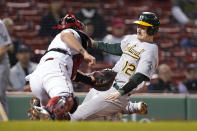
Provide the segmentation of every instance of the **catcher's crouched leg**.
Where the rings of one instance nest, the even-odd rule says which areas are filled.
[[[55,120],[69,120],[70,118],[68,113],[72,108],[74,104],[73,96],[55,96],[57,97],[52,97],[54,98],[50,99],[46,107],[45,108],[49,113],[52,119]]]
[[[32,105],[32,108],[28,111],[28,115],[31,121],[32,120],[70,120],[70,116],[69,116],[68,112],[72,113],[77,109],[78,105],[77,99],[72,96],[58,96],[51,98],[46,106],[40,107],[37,105]]]
[[[36,97],[35,96],[29,101],[30,107],[30,108],[27,113],[28,113],[28,116],[30,120],[39,120],[39,118],[38,114],[36,110],[37,110],[36,107],[40,107],[40,100]]]

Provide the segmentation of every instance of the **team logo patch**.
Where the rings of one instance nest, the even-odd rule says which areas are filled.
[[[142,49],[139,51],[138,51],[135,49],[133,49],[137,46],[135,45],[137,44],[133,45],[128,44],[123,53],[128,55],[134,58],[135,59],[139,60],[140,58],[140,54],[141,54],[146,50]]]

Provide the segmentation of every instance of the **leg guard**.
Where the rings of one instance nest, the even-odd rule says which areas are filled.
[[[68,120],[69,118],[68,112],[72,109],[74,103],[73,98],[73,96],[57,96],[52,98],[51,98],[48,103],[46,107],[47,111],[51,114],[52,119],[61,120]]]

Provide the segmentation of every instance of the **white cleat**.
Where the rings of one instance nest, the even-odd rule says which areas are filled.
[[[147,104],[143,102],[138,102],[138,108],[139,109],[135,110],[135,113],[142,115],[146,115],[148,113]]]
[[[126,108],[127,112],[130,112],[127,114],[131,114],[136,113],[142,115],[146,115],[148,111],[147,106],[147,104],[143,102],[136,102],[138,103],[134,102],[136,103],[129,102]]]

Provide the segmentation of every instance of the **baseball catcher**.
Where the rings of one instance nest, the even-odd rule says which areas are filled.
[[[73,113],[75,112],[78,106],[79,102],[77,97],[56,97],[50,100],[49,101],[46,106],[41,107],[41,103],[42,104],[39,98],[35,97],[30,101],[30,103],[31,107],[28,112],[28,115],[31,120],[40,120],[38,119],[47,120],[68,120],[70,119],[70,115],[69,117],[68,112],[72,114]],[[111,87],[117,73],[110,69],[103,69],[105,70],[97,71],[96,71],[88,75],[78,71],[77,72],[74,79],[75,82],[81,82],[90,85],[99,91],[105,91],[109,89]],[[64,101],[70,104],[69,101],[66,101],[67,99],[71,101],[72,107],[67,107],[64,111],[57,108],[57,106],[60,106],[61,109],[64,106],[62,101]]]
[[[70,11],[61,21],[57,28],[63,31],[55,36],[44,55],[41,59],[36,69],[33,73],[25,78],[30,82],[30,87],[33,93],[33,94],[41,101],[37,103],[33,101],[32,104],[32,108],[28,112],[30,119],[48,119],[63,120],[67,119],[67,113],[69,112],[73,113],[77,106],[77,101],[73,93],[73,89],[72,80],[81,81],[89,84],[93,84],[97,85],[98,83],[96,81],[92,81],[92,76],[85,75],[77,70],[84,59],[90,67],[91,66],[95,65],[96,61],[94,57],[89,54],[86,50],[86,48],[91,47],[91,42],[89,37],[82,31],[84,27],[83,23],[76,19],[74,15]],[[93,74],[96,75],[97,73]]]

